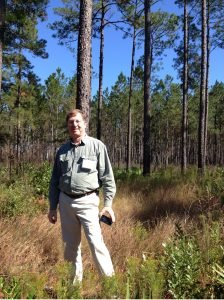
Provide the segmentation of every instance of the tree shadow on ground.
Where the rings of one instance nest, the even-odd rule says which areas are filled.
[[[178,202],[177,200],[172,198],[159,201],[153,204],[149,205],[146,198],[144,202],[142,210],[138,211],[133,215],[134,219],[146,224],[152,227],[156,226],[160,221],[169,217],[180,219],[197,220],[201,215],[205,215],[212,214],[215,218],[219,218],[223,213],[224,207],[221,202],[219,198],[215,197],[211,197],[213,198],[207,199],[197,200],[193,202],[185,203]]]

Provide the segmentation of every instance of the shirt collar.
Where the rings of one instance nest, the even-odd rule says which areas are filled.
[[[76,147],[81,145],[85,145],[88,137],[87,133],[81,140],[80,144],[78,145],[76,145],[73,141],[72,143],[72,139],[70,139],[70,143],[72,146],[76,146]]]

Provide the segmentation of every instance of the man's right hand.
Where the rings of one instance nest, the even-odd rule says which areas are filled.
[[[112,220],[112,222],[115,222],[115,215],[113,209],[110,207],[108,207],[104,206],[99,215],[102,216],[104,214],[108,215],[106,214],[108,213],[109,214]]]
[[[50,223],[55,224],[57,221],[57,210],[49,210],[48,217]]]

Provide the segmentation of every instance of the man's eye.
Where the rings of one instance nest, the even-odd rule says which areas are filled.
[[[71,121],[70,120],[69,125],[78,124],[82,121],[78,120],[76,121]]]

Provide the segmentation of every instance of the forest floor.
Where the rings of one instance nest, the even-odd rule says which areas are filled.
[[[0,220],[0,297],[9,298],[138,298],[171,298],[180,297],[187,283],[193,294],[189,294],[189,297],[201,297],[197,287],[204,291],[204,296],[219,295],[224,292],[213,278],[210,280],[213,268],[216,263],[222,266],[224,259],[224,231],[222,199],[223,191],[219,178],[210,175],[210,181],[196,182],[194,178],[181,179],[180,176],[163,176],[159,174],[152,179],[135,176],[125,179],[117,177],[117,191],[113,206],[116,216],[116,221],[112,226],[102,225],[103,237],[112,257],[116,274],[115,278],[110,281],[98,277],[85,237],[83,233],[82,247],[84,270],[84,278],[81,288],[73,289],[69,286],[69,267],[63,260],[63,246],[61,238],[60,220],[54,225],[49,223],[47,217],[47,205],[46,200],[39,197],[34,198],[35,205],[42,208],[35,213],[29,214],[23,213],[11,216],[3,216]],[[172,263],[169,259],[173,256],[182,256],[179,263],[183,266],[176,265],[174,271],[181,277],[181,269],[189,258],[184,258],[179,241],[191,243],[191,255],[195,260],[199,260],[197,273],[200,268],[200,284],[193,276],[188,283],[186,278],[182,277],[182,283],[174,282],[169,283],[169,276],[175,277],[167,271],[172,271]],[[0,203],[5,201],[6,193],[1,192],[0,197]],[[176,250],[171,247],[166,249],[166,245],[176,245]],[[211,288],[212,284],[219,288],[219,292],[215,292],[215,288]],[[203,263],[207,263],[207,267],[201,267]],[[179,290],[175,290],[174,285],[179,286]],[[194,239],[197,243],[194,249]],[[193,268],[194,263],[188,268]],[[157,279],[153,278],[157,275]],[[206,288],[209,284],[210,288]]]

